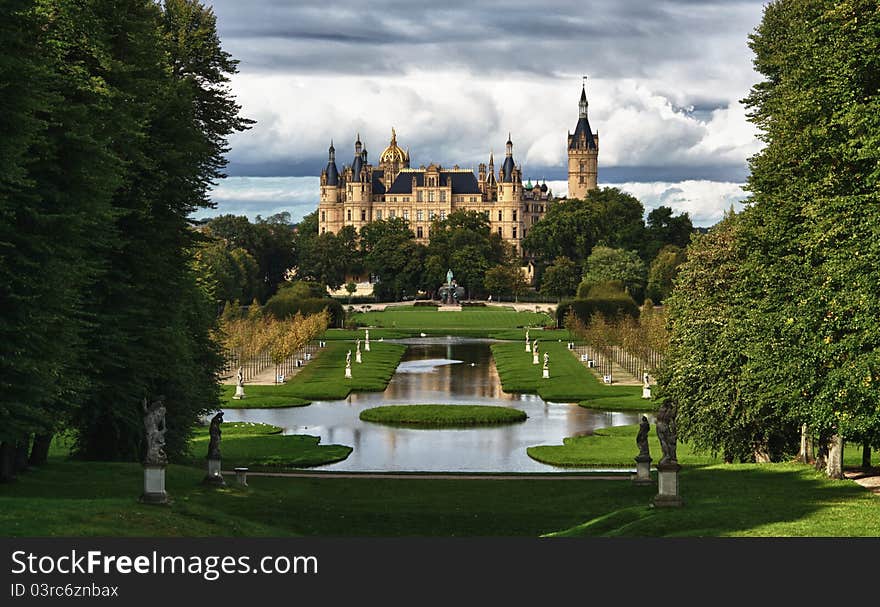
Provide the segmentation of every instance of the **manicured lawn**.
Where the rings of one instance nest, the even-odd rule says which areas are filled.
[[[525,312],[517,312],[511,308],[493,307],[464,308],[459,312],[440,312],[433,308],[423,308],[407,307],[377,312],[356,313],[353,320],[364,325],[394,329],[407,329],[428,332],[455,330],[473,330],[485,335],[489,330],[512,329],[531,326],[540,327],[556,323],[553,319],[545,313]],[[371,328],[371,340],[374,333]]]
[[[567,348],[566,343],[539,341],[540,364],[534,366],[531,353],[525,353],[523,343],[505,343],[492,345],[492,351],[502,383],[502,388],[507,392],[539,394],[544,400],[558,402],[576,402],[585,407],[618,410],[652,411],[657,407],[654,401],[641,398],[642,386],[608,386],[601,383]],[[550,354],[549,365],[550,379],[542,379],[543,355],[544,351]]]
[[[135,502],[142,489],[142,469],[138,464],[63,461],[54,458],[46,467],[23,474],[18,482],[0,485],[0,536],[278,536],[301,535],[342,536],[534,536],[556,532],[574,535],[679,536],[778,535],[880,536],[879,499],[851,481],[829,481],[808,467],[794,464],[685,466],[681,476],[681,492],[687,504],[681,509],[652,510],[647,506],[657,487],[634,487],[627,481],[344,479],[336,478],[304,479],[249,477],[250,488],[209,489],[201,485],[204,470],[186,466],[169,466],[166,485],[174,503],[169,507],[144,506]]]
[[[240,401],[232,400],[235,386],[222,386],[221,406],[258,408],[277,406],[300,406],[312,400],[338,400],[346,398],[351,391],[383,391],[397,367],[406,347],[398,344],[374,342],[371,338],[371,352],[362,352],[363,364],[355,363],[355,343],[328,340],[326,348],[319,350],[318,355],[283,385],[245,385],[246,398]],[[352,350],[352,379],[344,379],[345,358],[347,350]]]
[[[592,436],[568,437],[563,440],[563,445],[545,445],[529,447],[526,452],[533,459],[550,465],[572,467],[589,467],[612,466],[635,467],[634,457],[639,453],[635,440],[639,427],[635,425],[598,429]],[[677,447],[677,455],[680,461],[692,465],[703,465],[720,463],[720,459],[704,455],[695,455],[686,444],[679,443]],[[650,451],[654,466],[663,455],[656,435],[656,431],[652,423],[649,439]]]
[[[281,428],[265,424],[241,422],[227,423],[222,424],[221,456],[224,469],[245,466],[254,470],[288,468],[303,468],[322,465],[343,460],[351,453],[352,448],[344,445],[319,445],[320,437],[305,435],[280,435]],[[208,428],[198,428],[190,444],[193,455],[193,464],[203,466],[209,440]]]
[[[396,425],[419,426],[436,428],[443,427],[478,426],[513,423],[524,421],[528,416],[521,410],[500,406],[466,405],[396,405],[371,408],[361,411],[360,420]]]

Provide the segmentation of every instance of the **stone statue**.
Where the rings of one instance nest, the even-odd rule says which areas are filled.
[[[639,448],[639,454],[637,460],[646,458],[650,461],[650,456],[648,438],[650,427],[650,425],[646,416],[642,416],[641,421],[636,439],[636,443]]]
[[[166,409],[164,403],[164,396],[159,396],[155,402],[148,406],[148,400],[144,398],[142,405],[147,447],[144,464],[150,466],[165,466],[167,462],[167,457],[164,450],[165,442],[164,436],[166,431],[165,420]]]
[[[349,369],[351,368],[351,350],[348,350],[346,356],[346,368]]]
[[[452,285],[453,275],[452,269],[448,269],[446,276],[447,285]]]
[[[356,341],[356,350],[359,352],[361,348],[360,349],[360,344],[361,342],[359,338]]]
[[[217,460],[221,459],[220,447],[221,435],[221,430],[220,426],[223,422],[223,418],[224,412],[221,410],[211,419],[209,431],[210,439],[208,450],[207,459],[212,460]]]
[[[668,404],[664,403],[659,409],[656,415],[655,424],[657,435],[660,442],[663,456],[658,464],[677,464],[676,448],[677,444],[677,431],[675,417],[673,410]]]
[[[650,388],[650,377],[648,373],[644,373],[643,376],[643,387],[646,388]]]
[[[533,349],[536,353],[538,350],[538,341],[536,338],[533,343]]]
[[[544,370],[548,370],[549,366],[549,353],[545,352],[544,354],[543,361],[543,368]]]
[[[525,339],[527,343],[528,343],[530,339],[529,335],[530,335],[529,329],[526,330]]]
[[[243,388],[244,383],[243,374],[243,367],[239,367],[237,374],[237,378],[238,386]]]

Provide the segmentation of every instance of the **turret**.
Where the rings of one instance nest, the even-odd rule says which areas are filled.
[[[568,133],[568,158],[569,162],[568,173],[569,197],[581,199],[585,198],[589,190],[597,188],[597,165],[599,138],[597,133],[592,132],[588,119],[588,102],[584,85],[579,102],[579,117],[574,133]]]

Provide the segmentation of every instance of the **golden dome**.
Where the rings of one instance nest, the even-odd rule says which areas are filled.
[[[397,145],[396,133],[393,127],[390,145],[381,153],[379,160],[381,164],[388,163],[397,163],[404,164],[408,159],[408,154]]]

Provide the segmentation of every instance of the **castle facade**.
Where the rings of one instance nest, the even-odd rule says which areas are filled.
[[[522,167],[514,162],[512,138],[507,139],[504,159],[496,174],[493,153],[487,164],[479,163],[477,175],[470,169],[462,169],[457,165],[447,168],[433,163],[411,168],[409,151],[399,147],[393,127],[390,143],[381,154],[377,166],[369,163],[367,151],[358,134],[351,164],[338,171],[335,159],[335,148],[330,144],[328,164],[321,172],[318,233],[335,233],[348,224],[358,229],[371,222],[398,217],[407,220],[417,240],[427,242],[432,221],[444,218],[455,210],[464,209],[483,213],[488,219],[491,230],[499,234],[518,254],[522,254],[521,240],[556,200],[547,184],[522,183]],[[588,190],[597,188],[598,133],[593,133],[588,122],[586,92],[582,89],[579,105],[579,117],[574,133],[568,133],[568,189],[570,198],[583,198]]]

